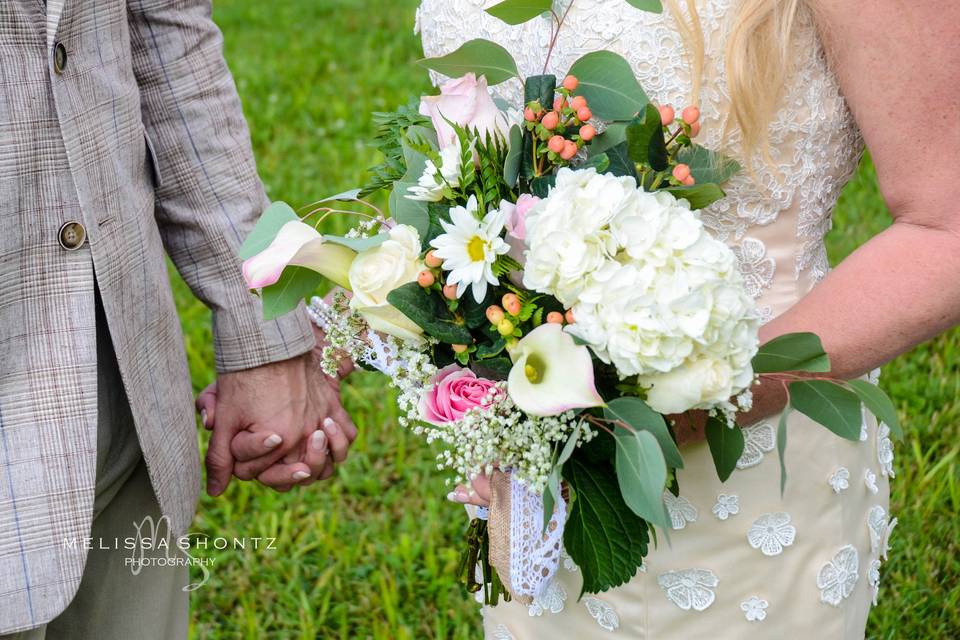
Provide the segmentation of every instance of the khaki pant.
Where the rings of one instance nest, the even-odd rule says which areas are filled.
[[[127,548],[125,541],[137,540],[138,528],[142,536],[152,538],[149,523],[158,523],[161,535],[169,540],[169,532],[161,516],[142,455],[105,322],[98,300],[97,310],[98,344],[98,427],[97,478],[91,538],[92,544],[77,595],[64,612],[46,625],[16,634],[0,636],[0,640],[175,640],[187,638],[189,617],[189,594],[182,589],[190,583],[188,567],[182,565],[150,566],[150,559],[184,558],[175,547],[142,551]],[[146,561],[137,567],[131,566],[132,558]]]

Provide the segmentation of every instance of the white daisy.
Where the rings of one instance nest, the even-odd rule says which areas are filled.
[[[472,287],[474,299],[479,303],[485,298],[488,284],[497,285],[499,281],[493,272],[492,267],[498,256],[507,253],[511,247],[500,237],[505,221],[505,214],[499,210],[490,210],[481,221],[476,217],[477,201],[472,195],[465,208],[460,206],[451,208],[449,213],[451,222],[439,221],[445,232],[429,243],[435,250],[434,254],[443,260],[442,268],[448,272],[447,283],[457,285],[457,298],[461,297],[468,287]]]
[[[459,186],[461,155],[460,145],[457,143],[446,147],[440,151],[440,164],[439,168],[431,159],[426,161],[424,172],[419,179],[417,185],[408,188],[406,199],[431,202],[440,202],[444,196],[444,191],[447,187],[454,188]]]

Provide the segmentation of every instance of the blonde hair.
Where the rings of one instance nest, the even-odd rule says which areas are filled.
[[[755,151],[767,154],[768,128],[782,97],[785,82],[792,70],[792,43],[795,27],[808,10],[805,0],[741,0],[731,14],[724,55],[725,72],[730,101],[724,124],[725,136],[734,127],[740,131],[743,157],[748,163]],[[679,33],[685,44],[691,70],[692,102],[698,103],[703,80],[705,51],[704,35],[695,0],[683,0],[685,11],[681,9],[680,0],[663,0],[675,19]]]

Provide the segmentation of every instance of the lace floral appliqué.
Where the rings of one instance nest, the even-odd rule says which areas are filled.
[[[599,626],[608,631],[615,631],[619,626],[619,618],[612,606],[608,603],[594,596],[588,596],[581,599],[588,612],[597,622]]]
[[[531,617],[540,616],[545,612],[556,613],[563,611],[567,596],[567,592],[561,583],[556,580],[552,580],[549,584],[542,595],[535,597],[532,603],[528,608],[528,612]]]
[[[698,611],[703,611],[713,604],[715,597],[714,589],[718,586],[719,580],[715,574],[708,569],[689,569],[678,571],[669,571],[658,576],[658,583],[663,590],[668,600],[681,609],[687,611],[691,609]]]
[[[773,556],[781,554],[785,547],[793,545],[796,535],[796,529],[791,523],[791,518],[789,514],[784,512],[762,514],[752,525],[747,535],[748,542],[755,549],[759,549],[765,556]]]
[[[828,483],[836,494],[840,494],[849,487],[850,471],[845,467],[840,467],[832,474],[828,480]]]
[[[888,519],[888,515],[884,507],[875,504],[868,513],[867,524],[870,534],[871,548],[871,552],[879,557],[886,559],[889,551],[889,542],[890,536],[897,523],[897,518]]]
[[[671,525],[674,530],[680,530],[685,528],[688,522],[692,523],[696,521],[698,516],[698,510],[685,498],[681,496],[675,496],[668,491],[664,492],[663,499],[667,509],[671,521]]]
[[[764,454],[773,451],[776,445],[776,437],[774,428],[770,423],[762,422],[742,429],[744,440],[744,450],[736,464],[737,468],[741,470],[756,466],[763,460]]]
[[[877,477],[875,473],[870,469],[866,469],[864,476],[864,483],[866,487],[869,492],[875,495],[880,491],[877,484]]]
[[[744,612],[746,620],[750,622],[759,621],[763,621],[767,615],[766,610],[770,604],[766,601],[756,596],[753,596],[740,604],[740,608]]]
[[[722,521],[727,520],[730,516],[738,514],[740,510],[738,495],[730,494],[718,494],[717,503],[713,506],[712,511],[717,518]]]
[[[848,598],[853,591],[858,579],[859,559],[857,549],[851,545],[846,545],[839,550],[830,561],[821,568],[817,576],[817,585],[820,590],[820,596],[821,602],[834,606],[839,606],[842,600]]]

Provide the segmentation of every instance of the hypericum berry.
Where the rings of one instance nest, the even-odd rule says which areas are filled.
[[[524,119],[529,122],[535,122],[537,118],[535,113],[532,108],[527,107],[524,111]]]
[[[701,126],[699,122],[695,122],[690,125],[690,138],[695,137],[700,133]]]
[[[561,158],[566,161],[571,160],[577,154],[578,150],[577,144],[572,141],[567,140],[564,145],[564,149],[560,153]]]
[[[439,268],[442,264],[442,259],[436,256],[435,252],[431,250],[426,253],[425,259],[425,263],[428,267],[433,268]]]
[[[564,316],[561,312],[554,311],[547,314],[546,321],[552,324],[563,324],[564,320]]]
[[[451,345],[453,352],[457,354],[466,352],[469,348],[468,345],[458,344]]]
[[[700,111],[698,107],[694,106],[689,106],[684,108],[681,114],[682,119],[688,124],[692,125],[698,121],[700,117]]]
[[[684,179],[680,182],[685,186],[692,186],[695,184],[695,180],[693,176],[689,175]]]
[[[449,300],[457,300],[457,285],[448,284],[442,288],[442,292],[444,297]]]
[[[541,124],[548,130],[554,130],[558,126],[559,122],[559,115],[555,111],[551,111],[545,115],[541,121]]]
[[[582,122],[586,122],[590,120],[593,115],[591,111],[588,107],[583,107],[577,111],[577,118]]]
[[[504,318],[497,326],[497,330],[502,336],[506,336],[510,335],[514,332],[515,328],[514,324],[508,319]]]
[[[486,309],[485,313],[488,320],[492,325],[497,325],[504,319],[505,315],[504,311],[499,305],[491,305]]]
[[[563,151],[565,145],[566,139],[559,135],[553,135],[548,142],[548,148],[553,152],[559,154]]]
[[[587,107],[587,100],[582,96],[576,96],[571,99],[570,104],[571,108],[577,111],[582,108]]]
[[[682,163],[677,165],[673,169],[672,174],[674,178],[681,182],[687,179],[691,174],[690,167],[687,165]]]
[[[564,78],[562,85],[566,90],[571,91],[575,91],[579,84],[579,80],[573,75],[569,75]]]
[[[508,293],[503,296],[502,300],[503,308],[510,314],[515,316],[519,315],[521,308],[521,304],[517,295],[513,293]]]
[[[553,106],[554,110],[559,112],[567,106],[566,100],[564,96],[557,96],[554,101]]]
[[[674,122],[675,118],[675,111],[673,107],[669,105],[663,105],[658,108],[660,116],[661,121],[664,126],[668,126]]]
[[[572,310],[573,309],[569,309],[565,312],[564,317],[565,319],[568,324],[574,324],[574,316]]]
[[[587,124],[580,128],[579,133],[580,137],[586,142],[591,141],[595,137],[597,132],[594,126],[589,124]]]
[[[433,273],[429,270],[425,270],[418,273],[417,281],[420,286],[424,288],[428,288],[432,286],[435,282],[435,277]]]

